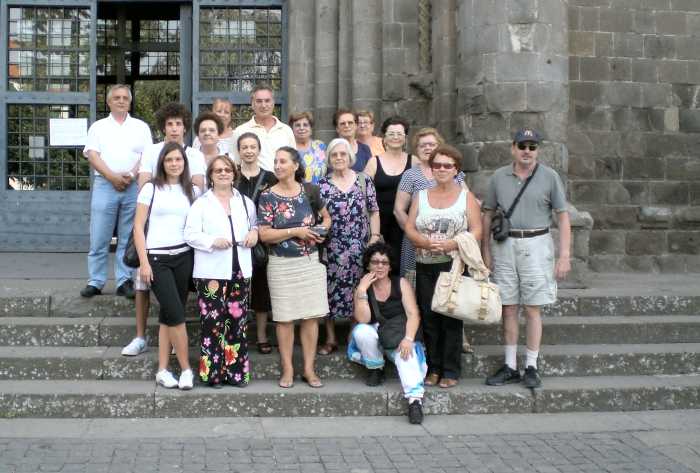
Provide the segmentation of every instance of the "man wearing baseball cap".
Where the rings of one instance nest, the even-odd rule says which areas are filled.
[[[492,238],[482,238],[482,253],[485,264],[492,269],[493,280],[499,285],[503,308],[503,322],[505,353],[505,364],[493,375],[486,378],[486,384],[494,386],[523,382],[527,388],[536,388],[542,385],[537,365],[542,333],[541,306],[556,302],[557,280],[564,278],[570,270],[570,254],[571,232],[563,184],[557,172],[537,160],[541,138],[538,132],[530,128],[523,128],[516,132],[511,147],[513,163],[496,170],[489,183],[489,187],[482,207],[484,211],[483,229],[491,229],[499,214],[510,214],[508,232],[501,232],[498,238],[508,237],[501,241]],[[521,306],[527,319],[527,342],[525,371],[522,377],[517,365],[518,315]],[[559,231],[559,258],[555,261],[554,245],[550,233],[553,211],[556,215]],[[521,198],[515,202],[519,193]]]

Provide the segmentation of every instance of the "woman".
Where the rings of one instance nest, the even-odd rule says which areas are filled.
[[[211,112],[202,112],[196,119],[194,123],[194,130],[197,135],[195,143],[204,156],[207,167],[215,157],[226,154],[226,151],[223,151],[219,138],[224,129],[223,123],[217,114]]]
[[[365,171],[373,180],[376,188],[380,214],[381,226],[381,233],[384,239],[398,255],[400,250],[403,233],[393,213],[395,198],[400,181],[404,172],[411,168],[417,159],[407,154],[404,150],[409,129],[408,123],[404,118],[396,116],[385,120],[381,127],[384,138],[385,153],[371,158],[368,163]],[[398,272],[398,267],[393,269]]]
[[[262,193],[258,207],[261,240],[269,245],[268,280],[273,316],[275,322],[282,369],[279,386],[285,388],[292,388],[294,374],[292,359],[294,336],[294,320],[301,319],[300,335],[304,360],[302,378],[310,387],[318,388],[324,386],[315,372],[315,359],[318,334],[318,318],[328,314],[328,302],[326,288],[326,267],[319,262],[317,245],[322,242],[331,224],[330,216],[315,186],[303,185],[304,168],[298,152],[292,147],[283,147],[277,150],[274,161],[274,170],[278,183]],[[319,213],[323,219],[317,221]]]
[[[482,234],[479,206],[473,194],[454,180],[461,166],[462,156],[455,148],[443,144],[431,153],[429,161],[436,187],[419,191],[417,197],[413,199],[405,226],[406,234],[416,248],[416,290],[418,305],[421,311],[427,352],[428,372],[425,384],[449,388],[457,385],[461,369],[462,321],[439,314],[431,310],[431,302],[437,279],[441,272],[450,270],[452,263],[451,252],[458,248],[454,238],[460,232],[469,231],[479,242]]]
[[[134,221],[134,242],[139,256],[141,280],[150,286],[160,304],[157,384],[166,388],[193,389],[193,375],[188,358],[188,343],[185,322],[185,306],[193,264],[191,248],[187,245],[184,233],[186,218],[199,189],[192,185],[185,151],[178,143],[168,142],[163,147],[159,155],[155,176],[151,182],[145,184],[139,193]],[[172,344],[182,371],[178,381],[167,368]],[[148,231],[145,235],[146,221],[148,221]]]
[[[213,102],[211,111],[219,117],[222,124],[222,129],[219,131],[218,142],[219,155],[229,154],[231,147],[231,141],[233,133],[233,129],[231,125],[232,119],[232,104],[229,100],[221,98],[216,98]],[[201,144],[198,136],[195,138],[192,145],[193,148],[199,149]]]
[[[213,159],[207,169],[208,191],[194,203],[188,215],[185,236],[188,243],[195,248],[194,276],[201,321],[201,336],[199,374],[201,381],[214,388],[221,388],[224,383],[239,387],[246,387],[250,381],[250,373],[246,333],[250,278],[252,274],[251,249],[258,241],[255,208],[251,200],[239,193],[233,186],[236,166],[228,156],[222,155]]]
[[[305,171],[304,182],[318,184],[321,178],[325,176],[327,171],[326,146],[322,141],[312,139],[313,126],[314,122],[312,112],[306,111],[290,115],[288,123],[292,129],[295,138],[297,151],[300,153]]]
[[[351,110],[342,108],[337,110],[334,115],[333,124],[339,137],[347,140],[350,144],[356,159],[352,169],[357,172],[362,172],[365,168],[372,155],[369,146],[356,140],[357,124],[357,115]]]
[[[371,179],[363,173],[358,174],[351,169],[355,159],[349,143],[345,139],[337,138],[329,142],[328,155],[332,171],[327,178],[322,178],[320,182],[320,193],[330,215],[332,224],[327,247],[327,287],[330,312],[326,322],[326,340],[317,353],[327,355],[335,351],[338,346],[335,330],[335,320],[348,319],[353,316],[353,290],[361,276],[361,260],[366,244],[378,241],[380,223],[375,190]]]
[[[377,136],[373,135],[375,126],[374,114],[368,110],[359,110],[356,112],[357,118],[357,138],[358,142],[368,145],[372,156],[382,155],[385,151],[381,138]]]
[[[364,365],[369,371],[366,384],[370,386],[377,386],[382,384],[384,360],[384,354],[395,364],[403,388],[404,396],[408,401],[408,411],[409,423],[420,424],[423,418],[422,407],[422,400],[424,392],[423,379],[427,371],[424,350],[419,329],[420,321],[419,313],[412,287],[406,279],[390,276],[393,263],[393,251],[386,243],[375,243],[367,248],[363,257],[363,265],[366,273],[360,281],[355,292],[354,318],[358,323],[353,330],[348,348],[348,356],[351,361]],[[386,323],[384,330],[394,329],[398,346],[382,346],[378,331],[381,323]],[[406,318],[404,323],[396,324],[387,322],[395,317]]]
[[[241,193],[252,200],[256,209],[261,193],[276,183],[277,181],[273,173],[260,168],[258,160],[261,149],[259,137],[255,133],[247,132],[240,135],[237,141],[237,147],[241,162],[237,180],[234,185]],[[268,354],[272,352],[272,347],[268,340],[267,333],[267,326],[268,314],[271,309],[266,267],[254,267],[251,285],[251,308],[256,314],[257,351],[262,354]]]

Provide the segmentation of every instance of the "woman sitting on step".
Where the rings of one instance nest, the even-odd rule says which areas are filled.
[[[348,348],[348,356],[351,361],[364,365],[369,371],[366,383],[369,387],[382,384],[384,361],[384,356],[388,357],[396,366],[405,397],[408,401],[408,421],[413,424],[420,424],[423,418],[422,407],[422,400],[424,392],[424,378],[427,372],[427,365],[420,330],[420,317],[412,286],[406,279],[390,275],[392,269],[396,268],[392,249],[387,243],[380,242],[369,245],[363,256],[363,266],[366,272],[357,286],[354,296],[354,318],[358,323],[353,330]]]

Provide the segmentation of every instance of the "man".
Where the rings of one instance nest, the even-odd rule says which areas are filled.
[[[358,117],[352,110],[341,108],[335,112],[333,119],[333,124],[339,137],[346,139],[350,143],[356,158],[352,168],[355,172],[362,172],[365,168],[372,154],[369,146],[356,140]]]
[[[486,384],[495,386],[520,382],[521,376],[516,363],[518,333],[518,309],[522,306],[527,318],[527,335],[526,366],[523,381],[527,388],[537,388],[542,384],[537,365],[542,333],[541,306],[554,303],[556,299],[556,279],[563,279],[570,270],[570,252],[571,232],[563,185],[559,175],[551,168],[537,161],[540,136],[535,130],[524,128],[516,133],[511,149],[514,162],[497,170],[492,176],[484,203],[483,229],[490,229],[494,211],[499,207],[505,212],[509,209],[520,189],[531,175],[531,181],[523,193],[510,218],[511,229],[508,238],[501,242],[483,238],[482,253],[485,264],[493,270],[493,278],[500,288],[503,307],[503,322],[505,349],[505,364],[494,375],[487,378]],[[559,233],[559,257],[555,264],[553,242],[549,232],[552,219],[552,210],[557,214]]]
[[[87,142],[83,151],[95,173],[92,189],[90,215],[90,247],[88,255],[88,265],[89,279],[87,286],[80,291],[81,296],[88,298],[101,294],[107,278],[107,265],[109,248],[116,224],[118,241],[116,251],[114,269],[117,295],[133,298],[134,294],[131,278],[131,268],[127,267],[122,261],[129,235],[132,230],[137,194],[136,173],[141,155],[145,148],[152,143],[150,130],[147,124],[128,115],[133,95],[127,85],[118,84],[111,87],[107,94],[107,104],[110,110],[110,115],[93,123],[88,132]]]
[[[237,146],[238,137],[247,132],[254,132],[258,137],[261,144],[261,151],[258,159],[260,167],[268,171],[273,171],[274,155],[280,147],[288,146],[296,149],[296,143],[292,129],[273,115],[274,109],[274,97],[272,88],[266,84],[256,84],[251,93],[251,105],[254,115],[248,122],[242,124],[235,129],[231,138],[230,153],[236,163],[240,163]]]
[[[182,104],[173,102],[163,105],[156,113],[156,120],[158,128],[163,133],[164,141],[147,147],[143,154],[138,173],[138,183],[139,189],[156,175],[158,161],[161,150],[166,142],[176,142],[185,148],[192,183],[204,191],[204,186],[206,163],[203,155],[200,151],[184,145],[184,139],[186,132],[190,127],[192,118],[188,109]],[[148,346],[145,333],[150,303],[149,286],[140,280],[138,268],[135,272],[136,322],[136,337],[120,352],[125,356],[135,356],[145,352]]]

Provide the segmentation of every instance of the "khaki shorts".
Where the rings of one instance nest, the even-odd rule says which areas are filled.
[[[554,273],[555,258],[553,241],[550,233],[530,238],[516,238],[510,237],[501,243],[491,240],[491,252],[493,264],[493,280],[499,286],[502,305],[524,305],[539,306],[552,304],[556,301],[557,285]]]

